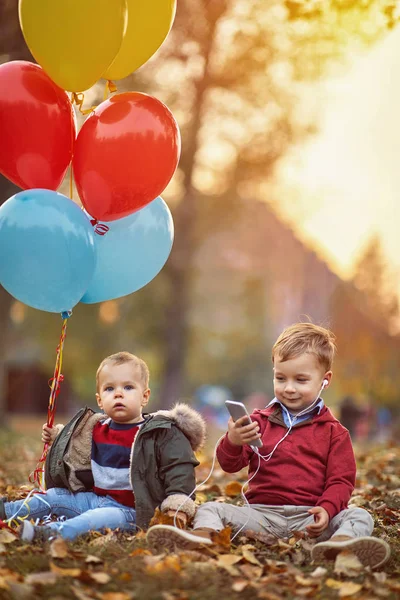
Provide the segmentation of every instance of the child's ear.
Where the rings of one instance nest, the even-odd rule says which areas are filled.
[[[146,406],[148,403],[150,397],[151,391],[148,387],[143,393],[141,404],[142,407]]]
[[[100,396],[97,392],[96,394],[96,400],[98,405],[100,409],[103,409],[103,404]]]

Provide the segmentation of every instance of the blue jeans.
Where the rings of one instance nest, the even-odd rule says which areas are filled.
[[[4,503],[7,519],[27,516],[31,519],[41,519],[49,515],[60,517],[66,517],[66,521],[49,523],[49,527],[54,529],[55,534],[72,541],[80,535],[93,531],[100,531],[106,528],[126,530],[135,530],[136,514],[134,509],[122,505],[109,496],[99,496],[92,492],[81,492],[73,494],[69,490],[62,488],[51,488],[43,494],[34,494],[27,501],[21,500]]]

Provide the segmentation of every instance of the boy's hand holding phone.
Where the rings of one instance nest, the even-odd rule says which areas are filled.
[[[248,416],[244,416],[235,421],[230,417],[228,424],[228,439],[232,444],[241,446],[246,444],[250,444],[261,438],[261,435],[259,433],[259,426],[257,422],[248,423]]]

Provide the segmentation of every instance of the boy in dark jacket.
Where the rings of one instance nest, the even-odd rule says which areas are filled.
[[[246,495],[249,506],[242,507],[216,502],[205,503],[197,510],[192,533],[161,525],[150,528],[147,537],[150,545],[160,547],[180,547],[194,548],[200,544],[211,544],[210,532],[229,526],[235,531],[248,530],[271,534],[279,538],[290,538],[294,531],[304,531],[317,542],[312,551],[312,559],[334,558],[343,549],[355,554],[364,565],[374,567],[382,566],[390,556],[390,548],[386,542],[371,536],[374,522],[368,512],[361,508],[347,506],[355,485],[356,465],[349,433],[332,414],[320,397],[323,389],[329,386],[332,376],[331,370],[335,349],[333,333],[310,323],[299,323],[288,328],[280,335],[272,350],[275,399],[263,410],[256,410],[252,415],[252,424],[246,424],[247,417],[228,422],[228,433],[218,446],[217,455],[222,468],[231,474],[249,466],[249,487]],[[260,438],[263,446],[259,450],[248,445]]]
[[[184,404],[178,404],[170,411],[161,411],[148,415],[141,414],[150,397],[148,368],[143,360],[127,352],[120,352],[104,359],[98,369],[96,377],[97,391],[97,403],[105,414],[95,413],[90,409],[83,409],[64,427],[59,425],[53,428],[43,427],[42,440],[52,444],[45,466],[46,493],[37,493],[28,499],[0,504],[0,517],[4,519],[22,519],[21,538],[26,541],[45,540],[57,535],[70,540],[90,531],[99,531],[108,528],[134,531],[136,527],[147,528],[157,506],[172,517],[179,508],[177,516],[183,524],[194,515],[195,505],[190,495],[195,487],[194,468],[199,464],[193,453],[205,440],[205,424],[199,414]],[[42,519],[49,515],[65,518],[42,526],[33,525],[29,519]]]

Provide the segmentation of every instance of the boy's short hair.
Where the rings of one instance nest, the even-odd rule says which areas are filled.
[[[305,353],[314,354],[321,365],[327,370],[331,369],[336,349],[334,334],[329,330],[311,323],[296,323],[286,328],[279,336],[272,349],[272,361],[274,364],[274,357],[279,356],[282,362],[284,362]]]
[[[141,375],[142,380],[145,387],[147,389],[149,385],[149,370],[147,364],[140,358],[126,351],[122,351],[111,355],[105,358],[100,364],[97,370],[96,375],[96,388],[98,391],[99,385],[99,378],[101,371],[105,365],[110,364],[119,365],[131,362],[140,369]]]

